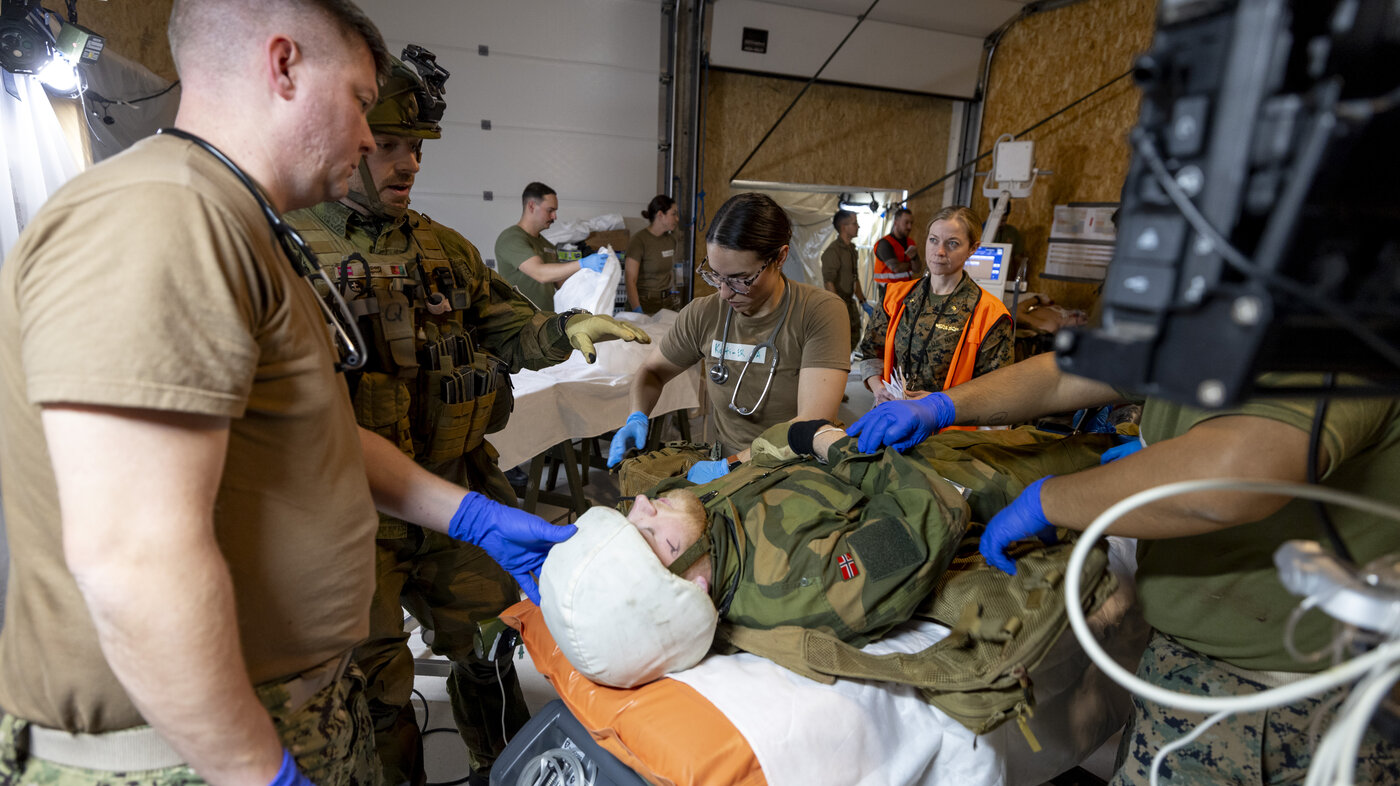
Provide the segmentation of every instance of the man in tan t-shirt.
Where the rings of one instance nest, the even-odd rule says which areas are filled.
[[[821,256],[823,282],[826,290],[837,295],[846,306],[850,325],[851,344],[853,348],[859,344],[861,322],[858,304],[868,309],[859,279],[858,252],[853,241],[859,230],[856,216],[852,211],[838,210],[832,219],[837,235]]]
[[[421,470],[390,443],[356,427],[318,296],[285,250],[296,247],[277,214],[345,195],[349,175],[374,142],[365,120],[388,56],[378,30],[347,0],[175,0],[169,30],[183,92],[175,130],[146,139],[60,188],[28,226],[0,271],[0,475],[14,567],[0,648],[0,778],[8,782],[238,783],[287,785],[377,783],[379,773],[360,672],[347,664],[349,648],[366,636],[373,579],[374,508],[478,544],[525,584],[551,542],[571,532],[499,505]]]

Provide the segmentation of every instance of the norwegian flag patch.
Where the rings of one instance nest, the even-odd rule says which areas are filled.
[[[838,558],[838,564],[843,580],[851,580],[859,575],[859,570],[852,555],[849,552],[842,555]]]

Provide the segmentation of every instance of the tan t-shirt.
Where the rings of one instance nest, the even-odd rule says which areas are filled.
[[[835,295],[822,289],[787,281],[788,297],[793,298],[791,311],[773,342],[777,350],[777,365],[764,402],[752,416],[744,417],[729,407],[737,383],[756,347],[769,340],[782,317],[787,303],[781,303],[773,312],[755,320],[733,312],[727,343],[723,341],[725,317],[732,311],[716,293],[696,299],[682,309],[672,330],[664,338],[660,347],[663,356],[676,366],[687,367],[701,361],[719,437],[728,455],[740,451],[768,427],[792,419],[798,414],[798,379],[801,368],[849,369],[849,326],[845,307]],[[756,354],[734,403],[747,410],[757,403],[769,377],[770,350],[766,348]],[[726,383],[716,384],[708,373],[721,355],[722,345],[729,373]]]
[[[626,250],[626,257],[637,259],[641,262],[637,285],[639,295],[658,297],[673,288],[673,267],[676,260],[676,240],[672,233],[668,232],[660,236],[653,235],[649,229],[642,229],[632,235]]]
[[[838,237],[826,248],[821,257],[823,282],[834,285],[838,297],[848,302],[853,297],[856,279],[857,261],[857,250],[854,244],[844,243]]]
[[[231,417],[226,464],[214,511],[215,535],[231,572],[244,657],[254,684],[301,672],[349,648],[366,636],[373,581],[375,515],[345,384],[336,374],[326,327],[309,285],[294,274],[251,194],[213,157],[186,141],[159,135],[77,177],[52,197],[25,231],[0,271],[0,471],[11,555],[5,626],[0,633],[0,708],[41,725],[79,732],[106,732],[144,723],[103,657],[88,610],[64,561],[55,483],[40,422],[41,404],[74,403],[195,413]]]

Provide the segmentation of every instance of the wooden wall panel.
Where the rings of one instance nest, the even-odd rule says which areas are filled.
[[[915,190],[944,174],[946,167],[952,101],[943,98],[843,86],[817,84],[812,86],[738,177],[743,180]],[[804,82],[732,72],[710,71],[708,81],[702,166],[705,222],[735,191],[729,187],[729,177],[803,87]],[[922,223],[941,206],[941,186],[912,202],[918,238],[922,242]],[[695,252],[697,263],[704,255],[703,235],[699,235]],[[710,291],[697,279],[697,292]]]
[[[89,0],[78,5],[78,20],[80,24],[105,37],[108,49],[138,62],[165,79],[173,81],[177,78],[165,32],[174,0],[114,0],[110,2],[95,2]]]
[[[1002,133],[1017,133],[1128,70],[1137,56],[1149,47],[1155,25],[1156,0],[1089,0],[1031,16],[1011,27],[994,55],[981,132],[981,150],[988,150]],[[1064,306],[1090,309],[1096,304],[1099,285],[1041,280],[1054,205],[1072,202],[1118,202],[1129,161],[1127,135],[1136,122],[1140,92],[1128,77],[1022,138],[1036,141],[1036,165],[1055,173],[1037,184],[1030,199],[1016,201],[1010,222],[1020,229],[1030,257],[1030,289],[1046,293]],[[988,207],[977,181],[973,207],[985,217]]]

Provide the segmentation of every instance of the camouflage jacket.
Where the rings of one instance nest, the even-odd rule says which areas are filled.
[[[1114,443],[1110,435],[1083,435],[1066,439],[1030,429],[949,433],[934,437],[904,455],[888,448],[875,454],[860,454],[854,438],[839,439],[829,450],[826,463],[796,453],[787,443],[789,423],[772,427],[752,443],[752,460],[720,479],[693,488],[709,512],[712,570],[711,595],[726,622],[750,628],[767,629],[787,625],[823,630],[859,647],[880,637],[890,628],[907,620],[929,597],[947,569],[971,521],[986,521],[1033,481],[1047,474],[1061,474],[1097,465],[1100,453]]]
[[[902,370],[909,390],[938,391],[942,389],[964,328],[977,305],[982,290],[965,272],[958,288],[947,296],[931,296],[926,278],[907,295],[904,312],[893,337],[895,363]],[[890,316],[884,309],[877,307],[856,350],[862,379],[881,375]],[[973,376],[979,376],[1012,362],[1014,343],[1010,320],[1000,320],[990,328],[979,349]]]
[[[466,308],[461,310],[462,326],[472,334],[478,346],[506,362],[512,374],[522,368],[539,369],[554,365],[567,359],[572,350],[555,314],[537,309],[497,273],[486,267],[477,248],[457,232],[413,210],[396,219],[367,218],[339,202],[327,202],[305,210],[295,211],[287,217],[298,222],[312,220],[360,252],[394,259],[411,268],[418,267],[422,254],[413,235],[414,228],[426,228],[439,241],[450,262],[457,286],[465,292]],[[415,320],[428,320],[419,304],[415,304]]]

